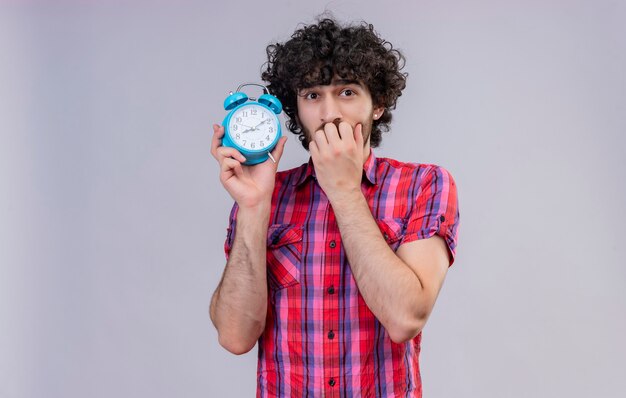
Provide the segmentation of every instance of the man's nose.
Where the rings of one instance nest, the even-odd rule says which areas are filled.
[[[321,112],[321,120],[323,124],[334,122],[338,122],[342,120],[342,114],[339,105],[335,99],[331,97],[326,97],[323,102]]]

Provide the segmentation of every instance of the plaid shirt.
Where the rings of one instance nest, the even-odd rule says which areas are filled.
[[[360,294],[345,253],[335,216],[327,198],[316,181],[314,169],[310,163],[277,174],[267,239],[268,303],[266,325],[258,343],[257,397],[422,397],[419,364],[421,333],[403,345],[392,342],[387,332],[368,307]],[[383,236],[394,251],[403,243],[438,235],[445,239],[453,262],[456,248],[458,220],[457,195],[454,180],[446,170],[435,165],[403,163],[390,159],[374,157],[373,151],[365,163],[362,190]],[[225,249],[227,257],[235,236],[236,203],[231,213]]]

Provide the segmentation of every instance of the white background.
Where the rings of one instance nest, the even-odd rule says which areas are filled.
[[[425,397],[622,397],[625,391],[626,281],[624,241],[626,161],[626,5],[624,1],[268,1],[259,2],[71,1],[2,1],[0,10],[0,398],[123,397],[247,397],[255,395],[256,349],[238,358],[221,349],[208,316],[208,303],[224,267],[223,243],[231,200],[219,183],[217,167],[209,152],[212,123],[223,120],[223,98],[242,81],[258,81],[267,43],[287,40],[295,28],[328,8],[340,21],[365,19],[407,56],[408,86],[398,103],[391,130],[376,155],[442,165],[452,172],[459,189],[461,220],[458,254],[424,334],[421,364]],[[307,154],[292,135],[281,168],[294,167],[308,160]]]

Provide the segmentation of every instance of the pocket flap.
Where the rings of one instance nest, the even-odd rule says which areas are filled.
[[[288,244],[292,244],[298,242],[302,240],[302,228],[296,226],[292,224],[275,224],[268,227],[267,242],[267,247],[272,249],[280,247]]]
[[[377,219],[376,221],[385,239],[388,244],[394,243],[398,241],[403,238],[404,230],[404,224],[402,219],[388,218],[390,219]]]

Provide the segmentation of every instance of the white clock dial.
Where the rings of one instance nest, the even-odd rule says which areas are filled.
[[[229,123],[229,129],[232,141],[241,147],[251,150],[262,150],[268,147],[275,139],[278,132],[278,120],[273,112],[262,106],[254,104],[249,104],[238,109],[231,117]]]

